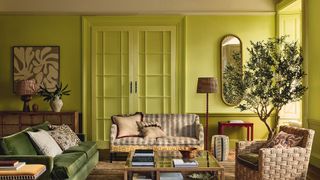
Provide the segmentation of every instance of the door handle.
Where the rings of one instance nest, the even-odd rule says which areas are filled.
[[[135,93],[137,93],[137,89],[138,89],[137,85],[137,81],[135,81]]]
[[[130,81],[130,85],[129,90],[130,88],[130,95],[132,92],[132,81]]]

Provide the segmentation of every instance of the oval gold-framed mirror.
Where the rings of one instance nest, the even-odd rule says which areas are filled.
[[[239,104],[241,102],[242,96],[237,93],[232,88],[232,87],[231,83],[235,83],[227,80],[228,79],[226,73],[231,73],[235,73],[241,77],[242,77],[242,66],[243,62],[242,55],[242,43],[239,37],[235,35],[231,34],[229,34],[224,36],[221,40],[220,46],[221,52],[220,50],[221,78],[221,93],[222,99],[224,103],[230,106],[235,106]],[[231,72],[230,67],[232,67],[232,72]]]

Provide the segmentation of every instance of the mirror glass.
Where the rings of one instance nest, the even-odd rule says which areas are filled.
[[[228,81],[228,76],[233,75],[237,76],[242,79],[242,45],[241,41],[237,36],[233,35],[227,35],[222,38],[221,43],[221,88],[222,100],[223,100],[225,104],[232,106],[238,105],[242,99],[242,95],[241,95],[236,91],[238,90],[233,89],[232,83],[236,83],[229,80]]]

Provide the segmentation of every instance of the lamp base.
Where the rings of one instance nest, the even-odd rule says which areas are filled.
[[[30,95],[23,95],[22,94],[21,99],[24,103],[23,108],[23,112],[30,112],[29,102],[32,98],[32,96]]]

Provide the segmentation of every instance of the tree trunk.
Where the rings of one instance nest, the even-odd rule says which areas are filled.
[[[268,140],[272,139],[275,135],[276,135],[279,123],[279,110],[276,110],[275,115],[274,127],[273,128],[268,124],[266,120],[262,120],[267,127],[269,133],[268,136]]]
[[[262,120],[266,126],[268,130],[269,134],[268,132],[268,140],[269,140],[274,136],[273,131],[273,130],[267,122],[266,120]]]

